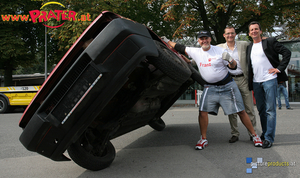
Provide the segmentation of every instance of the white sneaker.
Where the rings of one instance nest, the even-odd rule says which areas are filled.
[[[254,135],[256,136],[253,136],[253,140],[255,148],[256,147],[261,147],[262,146],[262,142],[260,137],[258,135]]]
[[[197,143],[195,147],[196,150],[201,150],[208,146],[208,142],[207,139],[203,139],[202,135],[201,138]]]

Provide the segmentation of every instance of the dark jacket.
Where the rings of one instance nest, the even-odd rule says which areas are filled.
[[[263,40],[262,41],[263,51],[273,67],[278,69],[279,71],[280,69],[280,73],[277,73],[277,80],[280,81],[287,81],[288,79],[287,75],[285,72],[285,70],[289,63],[291,55],[291,51],[285,47],[274,38],[268,38]],[[253,90],[253,70],[251,60],[251,51],[253,44],[253,42],[247,46],[246,58],[248,63],[248,82],[249,90]],[[279,54],[283,55],[282,56],[282,60],[280,62],[279,58]]]

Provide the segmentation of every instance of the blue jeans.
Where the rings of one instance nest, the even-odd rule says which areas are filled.
[[[288,97],[288,94],[286,88],[281,84],[279,84],[277,90],[278,97],[277,95],[278,103],[278,107],[280,108],[282,107],[281,102],[281,93],[282,93],[285,99],[286,108],[290,108]]]
[[[277,86],[277,80],[276,78],[271,80],[259,83],[255,82],[253,82],[253,86],[254,94],[256,100],[256,104],[260,117],[261,125],[264,138],[272,143],[274,142],[276,125],[276,106]]]

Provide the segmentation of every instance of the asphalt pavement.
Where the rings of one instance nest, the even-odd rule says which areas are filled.
[[[193,106],[184,106],[171,107],[162,117],[167,126],[163,131],[155,131],[151,127],[146,126],[112,140],[117,152],[115,160],[110,167],[100,171],[90,171],[80,167],[72,161],[64,162],[55,162],[36,153],[27,151],[18,140],[22,130],[17,126],[23,112],[15,113],[0,114],[0,177],[18,177],[27,178],[44,177],[42,178],[53,177],[59,178],[74,177],[84,178],[103,177],[118,178],[145,177],[149,178],[170,177],[175,178],[185,177],[189,178],[208,177],[226,178],[237,177],[285,177],[290,178],[299,177],[300,173],[300,142],[299,117],[300,105],[290,105],[295,109],[291,110],[282,109],[277,111],[277,128],[274,146],[266,150],[259,147],[254,147],[250,140],[245,127],[239,122],[240,138],[236,143],[227,143],[231,136],[229,123],[227,117],[220,108],[218,116],[209,116],[208,137],[209,146],[203,150],[194,150],[194,147],[200,136],[197,118],[198,114],[198,108]],[[257,123],[257,133],[261,133],[259,118],[256,109]]]

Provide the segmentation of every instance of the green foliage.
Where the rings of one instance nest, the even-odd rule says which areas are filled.
[[[237,33],[241,32],[248,33],[248,24],[252,21],[259,21],[262,25],[262,30],[270,32],[274,31],[273,27],[276,25],[286,24],[288,29],[288,34],[295,37],[299,36],[299,29],[300,20],[299,16],[300,2],[299,0],[284,0],[286,1],[278,0],[264,0],[260,1],[254,0],[207,0],[203,1],[195,0],[167,0],[162,7],[165,11],[166,20],[182,23],[178,27],[172,36],[179,38],[185,34],[191,36],[195,35],[195,33],[201,29],[209,30],[214,32],[216,38],[211,40],[213,44],[224,42],[223,31],[228,25],[235,27]]]
[[[99,16],[101,12],[107,10],[107,11],[118,12],[119,8],[122,3],[126,3],[126,0],[102,0],[98,1],[82,0],[67,0],[62,3],[66,8],[67,10],[76,12],[76,21],[64,21],[64,25],[58,28],[49,29],[49,33],[51,37],[58,41],[58,46],[60,51],[64,53],[75,43],[78,38],[83,32],[92,22],[95,19]],[[56,9],[60,6],[56,5],[48,6],[44,9],[50,9],[55,7]],[[48,22],[48,25],[53,25],[55,22]],[[53,1],[49,0],[47,1]]]
[[[35,54],[38,43],[37,44],[38,27],[33,25],[32,23],[19,21],[3,21],[1,18],[0,27],[0,55],[1,53],[0,62],[0,68],[4,69],[5,85],[11,85],[12,83],[11,75],[13,70],[19,65],[28,65],[32,63],[35,59]],[[3,1],[0,3],[1,15],[18,15],[26,12],[30,9],[37,7],[40,2],[26,3],[20,0],[14,1]]]
[[[223,33],[224,28],[229,25],[235,27],[237,33],[242,32],[247,33],[248,29],[248,24],[252,21],[259,21],[262,25],[263,31],[272,32],[275,25],[286,24],[288,36],[299,37],[300,31],[300,23],[299,8],[300,0],[234,0],[144,0],[70,0],[58,1],[48,0],[42,1],[20,0],[8,1],[0,0],[1,15],[10,14],[10,15],[27,14],[32,10],[39,10],[46,2],[59,2],[65,7],[55,4],[51,4],[43,7],[42,11],[61,10],[76,11],[76,21],[59,21],[52,19],[42,23],[23,22],[19,21],[9,22],[0,21],[0,69],[3,71],[8,84],[11,79],[12,71],[16,69],[15,73],[39,72],[43,74],[43,66],[45,55],[45,29],[44,25],[55,26],[64,23],[60,28],[47,28],[47,52],[48,66],[57,63],[83,32],[102,11],[111,11],[138,22],[144,24],[160,36],[165,36],[170,39],[187,37],[192,39],[202,29],[213,31],[215,36],[212,40],[212,44],[224,42]]]
[[[44,69],[38,66],[44,64],[45,54],[45,28],[42,23],[33,23],[30,21],[14,20],[16,21],[4,21],[1,16],[0,27],[0,68],[3,72],[5,77],[5,85],[12,85],[12,74],[29,74],[26,72],[35,73],[44,73]],[[43,2],[39,1],[34,1],[28,0],[24,1],[18,0],[13,1],[1,1],[0,4],[1,11],[1,15],[27,15],[32,10],[39,10],[41,7]],[[49,62],[48,66],[50,66],[58,61],[61,57],[63,55],[62,52],[58,51],[57,41],[53,39],[48,34],[47,39],[47,57]]]
[[[148,2],[144,0],[130,0],[125,3],[121,4],[119,10],[118,8],[118,13],[123,16],[145,25],[155,32],[157,35],[161,36],[165,36],[172,39],[172,35],[175,30],[176,30],[176,26],[181,24],[171,21],[166,21],[164,15],[164,11],[161,10],[161,6],[164,4],[164,0],[159,0],[151,2]]]
[[[65,21],[65,24],[61,27],[54,29],[50,29],[50,32],[49,32],[54,39],[59,40],[58,45],[60,50],[66,52],[73,44],[83,32],[91,23],[95,19],[99,16],[102,11],[110,11],[143,24],[144,24],[161,36],[166,36],[171,37],[174,30],[176,30],[178,23],[168,21],[164,21],[163,10],[162,12],[161,7],[165,1],[161,0],[154,1],[150,4],[143,0],[102,0],[98,1],[78,0],[67,0],[64,4],[68,10],[76,11],[76,19],[79,19],[83,16],[89,14],[91,21]]]

